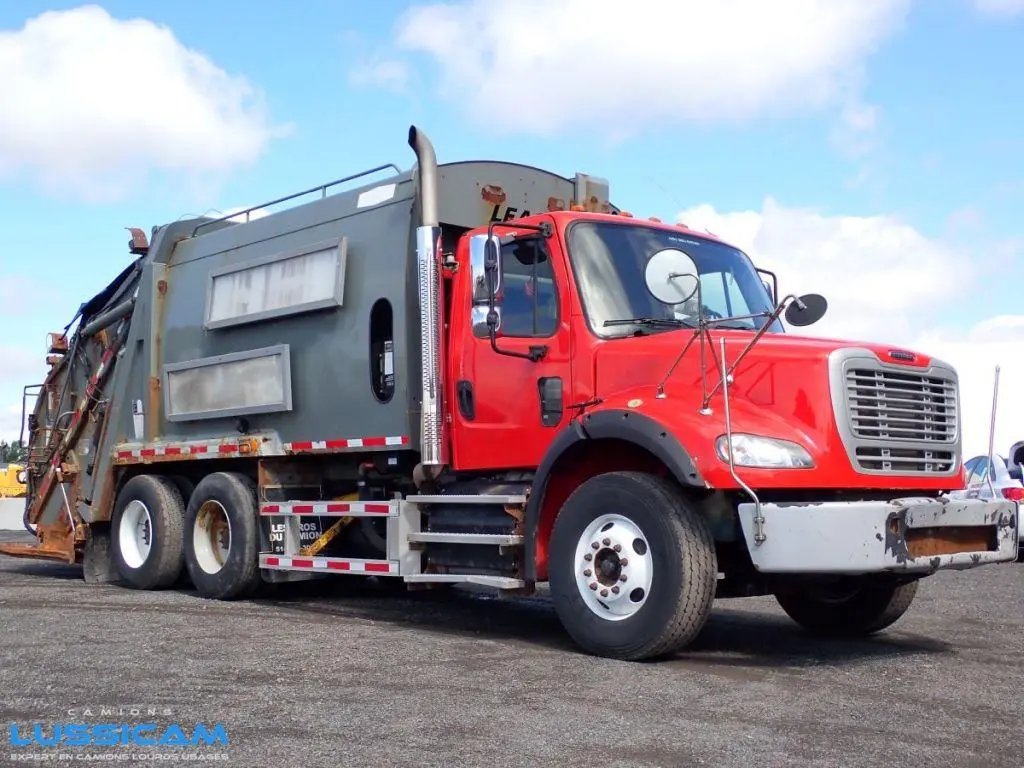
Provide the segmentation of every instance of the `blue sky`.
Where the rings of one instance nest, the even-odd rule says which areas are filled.
[[[392,0],[363,4],[314,1],[294,3],[109,2],[85,8],[79,3],[8,2],[0,6],[0,316],[9,330],[0,341],[0,432],[9,437],[21,384],[41,378],[45,333],[63,327],[79,304],[128,262],[126,226],[148,227],[186,215],[250,205],[382,162],[412,165],[405,132],[413,122],[431,135],[441,160],[497,158],[607,177],[615,203],[639,215],[680,218],[732,239],[798,290],[818,290],[834,300],[821,332],[919,345],[954,361],[964,378],[969,452],[983,436],[992,364],[1003,364],[1004,391],[1024,385],[1024,309],[1019,300],[1024,261],[1024,4],[1022,0],[735,0],[712,5],[690,1],[617,3],[521,0],[516,4],[456,0],[448,6]],[[998,445],[1024,438],[1024,410],[1005,396]]]

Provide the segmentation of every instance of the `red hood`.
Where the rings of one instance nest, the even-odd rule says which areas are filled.
[[[952,477],[880,476],[856,472],[849,458],[836,425],[829,379],[829,354],[844,347],[869,351],[887,363],[903,363],[910,369],[928,367],[932,358],[899,349],[894,360],[892,346],[781,334],[765,334],[742,361],[729,388],[732,432],[743,432],[794,441],[806,448],[816,462],[813,470],[738,469],[745,482],[762,487],[910,488],[917,489],[955,488],[963,486],[959,469]],[[716,487],[737,487],[727,467],[714,453],[714,441],[725,432],[722,390],[720,386],[710,402],[711,415],[699,414],[703,400],[700,339],[694,341],[665,385],[665,398],[657,399],[657,386],[692,336],[692,331],[681,330],[611,341],[599,345],[594,358],[595,395],[603,400],[600,408],[626,408],[641,411],[671,430],[687,449],[706,481]],[[753,336],[747,331],[712,331],[713,347],[705,346],[707,365],[706,385],[709,392],[721,381],[714,359],[720,356],[720,340],[725,338],[727,361],[734,361]],[[913,361],[902,360],[913,353]]]

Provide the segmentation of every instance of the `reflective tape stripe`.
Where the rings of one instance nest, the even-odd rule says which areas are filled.
[[[261,504],[260,513],[265,516],[283,515],[304,516],[397,516],[399,507],[397,502],[350,502],[322,501],[318,502],[286,501]]]

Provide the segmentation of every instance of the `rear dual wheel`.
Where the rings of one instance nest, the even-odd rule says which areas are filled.
[[[713,537],[707,522],[674,483],[659,477],[638,472],[613,472],[594,477],[581,485],[567,500],[556,518],[549,553],[549,579],[556,610],[566,631],[585,650],[596,655],[633,661],[664,656],[689,645],[706,623],[713,602],[717,578],[717,561]]]
[[[118,494],[110,529],[110,549],[117,572],[126,583],[137,589],[154,589],[167,587],[175,583],[183,569],[183,537],[184,503],[179,487],[168,478],[151,475],[139,475],[127,481]]]
[[[258,562],[259,548],[258,510],[256,484],[241,474],[220,472],[209,475],[196,486],[191,496],[186,516],[184,541],[185,561],[189,575],[198,592],[204,597],[226,600],[244,597],[255,591],[261,581]]]
[[[251,594],[260,583],[258,563],[259,543],[256,485],[242,474],[220,472],[209,475],[193,488],[187,479],[141,474],[127,481],[118,495],[110,528],[109,547],[117,574],[131,586],[140,589],[166,588],[179,583],[186,574],[201,596],[219,599],[233,599]],[[99,530],[89,550],[87,580],[102,581],[99,575],[92,575],[104,543]]]

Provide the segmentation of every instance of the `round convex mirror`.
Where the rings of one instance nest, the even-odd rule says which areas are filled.
[[[804,294],[798,298],[804,307],[802,307],[795,302],[790,303],[785,312],[785,319],[788,324],[797,327],[804,327],[814,324],[824,316],[827,310],[827,300],[819,294]]]
[[[645,280],[648,291],[658,300],[669,305],[676,305],[685,302],[697,293],[699,277],[697,267],[693,259],[684,251],[677,249],[665,249],[655,253],[648,262],[645,269]]]

